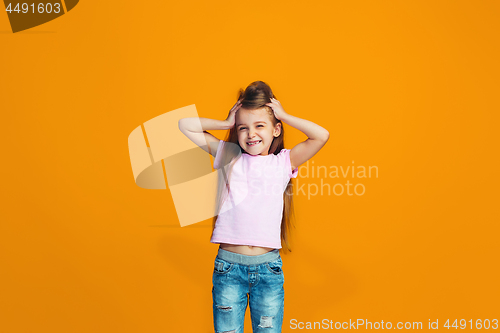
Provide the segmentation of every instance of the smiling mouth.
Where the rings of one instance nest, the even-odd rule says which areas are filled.
[[[260,143],[262,140],[257,140],[259,141],[247,142],[248,147],[249,146],[254,146]]]

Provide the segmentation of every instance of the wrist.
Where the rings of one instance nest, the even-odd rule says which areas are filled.
[[[284,114],[280,115],[280,119],[278,120],[282,120],[280,121],[287,123],[290,117],[290,115],[286,113],[282,113]]]
[[[228,120],[224,120],[223,119],[222,124],[224,130],[228,130],[232,128],[235,125],[232,125]]]

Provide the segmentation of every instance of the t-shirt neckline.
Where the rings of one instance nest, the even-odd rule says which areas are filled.
[[[243,153],[241,154],[245,154],[252,157],[267,157],[271,155],[275,155],[273,154],[263,155],[257,154],[259,155],[252,155],[247,153]]]

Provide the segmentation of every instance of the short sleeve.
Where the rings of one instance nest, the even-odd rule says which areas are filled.
[[[225,141],[220,139],[218,147],[214,161],[214,169],[219,169],[220,167],[220,163],[222,155],[221,153],[223,148],[223,146],[225,143]]]
[[[290,160],[290,149],[281,149],[283,150],[279,153],[283,158],[285,166],[285,169],[289,178],[296,178],[298,174],[298,168],[293,169],[295,170],[290,169],[292,168]]]

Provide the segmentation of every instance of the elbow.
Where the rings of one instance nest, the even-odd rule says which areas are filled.
[[[180,119],[179,119],[178,123],[178,127],[181,132],[183,131],[184,127],[184,118]]]
[[[330,136],[329,132],[325,130],[325,132],[323,136],[322,137],[322,141],[326,142],[325,143],[329,140],[329,136]]]

